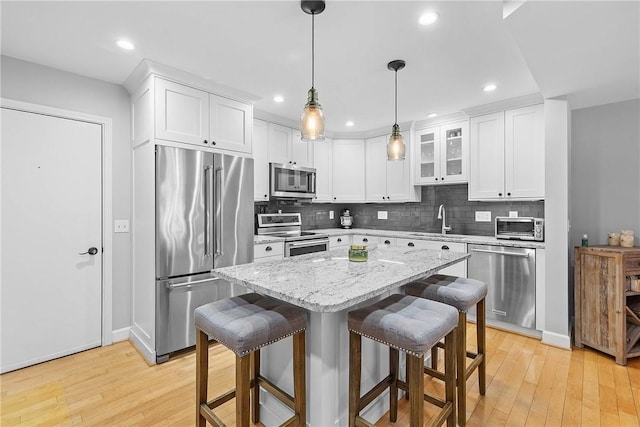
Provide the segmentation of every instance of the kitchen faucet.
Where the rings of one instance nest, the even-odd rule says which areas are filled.
[[[438,215],[437,218],[442,220],[442,229],[441,231],[443,235],[452,230],[452,227],[446,225],[446,217],[445,208],[443,204],[442,203],[439,207]]]

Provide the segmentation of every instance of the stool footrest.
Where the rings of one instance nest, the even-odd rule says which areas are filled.
[[[475,356],[471,364],[466,368],[465,373],[465,380],[469,378],[472,375],[476,368],[482,364],[484,360],[484,355],[480,354]]]
[[[284,404],[288,406],[290,409],[295,410],[294,398],[277,386],[270,381],[266,378],[260,375],[258,378],[258,382],[260,386],[261,386]]]
[[[211,424],[216,427],[226,427],[226,426],[219,417],[217,417],[210,407],[206,404],[200,404],[200,414]]]
[[[447,404],[447,402],[426,393],[423,393],[424,400],[428,402],[441,408],[444,408]],[[409,391],[408,385],[405,381],[397,380],[397,387],[405,392],[408,397]]]
[[[207,407],[211,409],[213,409],[221,405],[234,398],[235,398],[236,391],[235,388],[234,389],[228,392],[214,398],[206,403]]]
[[[424,373],[431,376],[436,378],[442,381],[444,381],[445,377],[444,373],[441,372],[431,368],[425,366],[424,369]]]
[[[374,386],[366,393],[360,398],[360,404],[358,408],[358,412],[362,410],[367,406],[387,388],[392,382],[393,376],[389,375]]]
[[[443,425],[445,421],[450,414],[453,409],[453,404],[450,402],[446,402],[446,403],[443,407],[443,409],[434,420],[433,419],[430,425],[435,426],[439,426]]]

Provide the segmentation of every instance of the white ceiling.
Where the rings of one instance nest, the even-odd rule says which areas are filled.
[[[328,0],[325,12],[316,17],[316,87],[327,118],[327,129],[334,131],[363,131],[393,124],[393,73],[386,68],[387,61],[404,58],[408,66],[398,73],[398,121],[423,120],[430,111],[447,115],[471,107],[535,93],[548,97],[568,95],[574,109],[640,97],[640,2],[528,1],[503,21],[503,1],[437,2],[413,1],[352,1]],[[1,1],[2,54],[121,85],[144,57],[254,95],[256,108],[292,120],[298,119],[311,82],[311,17],[300,10],[299,1],[186,1],[43,2]],[[420,27],[416,20],[425,10],[437,10],[441,19],[430,27]],[[137,45],[134,52],[121,51],[114,42],[123,36]],[[483,85],[494,81],[499,88],[490,94],[482,91]],[[277,93],[286,99],[281,105],[272,101]],[[356,122],[353,128],[344,127],[347,120]]]

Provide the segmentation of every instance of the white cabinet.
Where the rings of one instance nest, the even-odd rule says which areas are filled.
[[[412,190],[410,182],[410,149],[407,149],[407,158],[404,160],[387,160],[386,145],[387,147],[388,136],[381,136],[372,138],[366,140],[365,175],[365,199],[369,202],[396,202],[409,201],[411,196]],[[405,143],[409,144],[409,136],[407,132],[403,132],[403,136]]]
[[[333,194],[333,201],[338,202],[365,202],[365,143],[363,139],[334,139],[332,149],[332,172]]]
[[[247,153],[251,153],[252,133],[252,105],[222,97],[184,85],[156,77],[155,82],[155,138],[204,146],[209,146],[221,149]]]
[[[469,200],[544,199],[544,113],[543,104],[470,118],[470,155]]]
[[[332,141],[328,138],[321,142],[313,142],[313,152],[314,166],[316,170],[316,195],[313,201],[316,202],[329,202],[333,201],[332,180]]]
[[[279,242],[261,243],[254,243],[254,262],[256,263],[269,261],[281,259],[284,257],[284,241]]]
[[[287,164],[308,167],[313,167],[313,149],[311,143],[301,140],[299,131],[291,128],[273,123],[268,123],[268,161],[274,163]]]
[[[329,239],[329,248],[330,250],[338,248],[345,247],[349,246],[351,243],[351,236],[349,235],[339,235],[337,236],[330,236]]]
[[[269,173],[268,150],[268,123],[261,120],[254,119],[253,124],[253,144],[254,172],[254,201],[269,201]]]
[[[416,183],[421,185],[461,183],[468,182],[468,161],[469,157],[468,128],[467,120],[415,131],[416,149],[415,157],[417,176]]]
[[[425,240],[414,239],[398,238],[397,241],[397,245],[404,246],[427,249],[448,250],[466,253],[467,251],[465,243],[461,243],[441,241]],[[461,277],[466,277],[467,273],[466,268],[466,261],[462,261],[451,266],[440,270],[439,273]]]

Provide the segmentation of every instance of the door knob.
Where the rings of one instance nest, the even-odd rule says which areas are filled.
[[[90,247],[87,252],[81,253],[78,254],[82,255],[87,254],[92,255],[96,255],[98,253],[98,249],[95,247]]]

